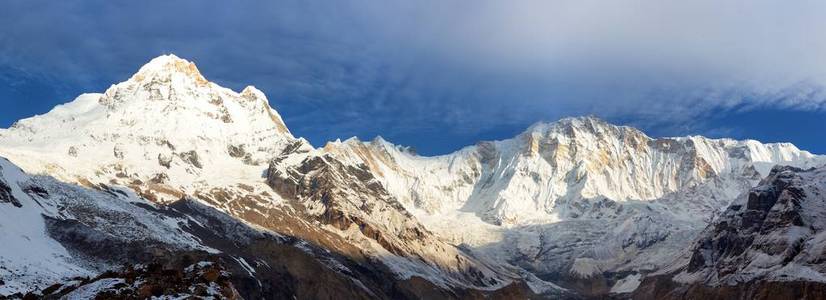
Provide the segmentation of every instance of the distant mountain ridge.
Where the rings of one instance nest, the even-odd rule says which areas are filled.
[[[30,174],[41,174],[98,191],[120,187],[155,205],[174,205],[183,199],[212,209],[259,230],[296,238],[339,254],[366,271],[341,273],[356,280],[368,273],[390,274],[407,286],[390,288],[365,284],[366,293],[381,299],[393,295],[424,296],[429,290],[460,298],[516,292],[533,297],[583,297],[633,292],[646,275],[666,269],[719,212],[769,174],[776,164],[805,168],[826,165],[826,159],[784,143],[773,144],[699,137],[651,138],[635,128],[613,125],[594,117],[566,118],[553,123],[537,123],[512,139],[482,142],[443,156],[421,157],[380,138],[367,142],[354,139],[330,142],[319,149],[292,133],[263,93],[251,86],[238,93],[207,81],[193,63],[169,54],[154,59],[126,81],[109,87],[103,94],[86,94],[43,115],[21,120],[9,129],[0,129],[0,154]],[[260,295],[264,290],[239,288],[241,295]],[[14,202],[0,204],[11,212]],[[426,284],[410,283],[421,278]]]

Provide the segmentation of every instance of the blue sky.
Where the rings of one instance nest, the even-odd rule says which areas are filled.
[[[789,141],[816,153],[826,153],[826,34],[826,3],[819,1],[553,1],[290,1],[226,1],[222,4],[203,4],[198,1],[117,2],[113,1],[13,1],[0,1],[0,127],[7,127],[18,119],[41,113],[84,92],[103,92],[109,85],[126,79],[148,60],[166,52],[194,61],[209,80],[236,90],[252,84],[265,92],[294,134],[308,138],[316,147],[332,139],[356,136],[367,140],[379,134],[396,143],[410,145],[423,154],[446,153],[478,141],[511,137],[538,121],[553,121],[561,117],[593,114],[619,124],[635,125],[653,136],[700,134],[715,137],[752,138],[767,142]]]

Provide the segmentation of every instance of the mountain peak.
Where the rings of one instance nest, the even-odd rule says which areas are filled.
[[[584,124],[606,125],[610,126],[611,124],[604,120],[592,115],[588,115],[586,116],[568,117],[557,120],[552,122],[542,121],[537,122],[528,127],[527,132],[539,131],[543,131],[547,130],[551,128],[560,127],[567,128],[574,127],[578,127]]]
[[[241,96],[246,98],[255,99],[266,99],[266,97],[264,93],[255,87],[251,85],[244,87],[244,89],[238,94]]]
[[[130,78],[131,81],[141,82],[155,78],[162,77],[168,79],[175,75],[182,75],[193,80],[200,85],[205,85],[210,82],[201,74],[196,65],[192,62],[181,58],[173,54],[165,54],[157,57],[151,60],[140,68],[139,71]]]
[[[593,115],[570,117],[560,119],[554,122],[538,122],[530,126],[523,134],[539,133],[556,132],[560,132],[566,135],[572,135],[578,132],[588,132],[594,134],[611,133],[620,134],[624,133],[642,136],[647,136],[642,132],[636,128],[612,124],[605,120]]]
[[[74,171],[59,173],[66,178],[82,178],[91,182],[110,181],[98,175],[113,172],[112,166],[130,166],[130,177],[146,183],[159,173],[178,172],[183,175],[170,179],[168,183],[182,189],[189,188],[210,172],[201,170],[220,170],[228,165],[234,170],[266,163],[273,153],[277,153],[294,139],[276,110],[271,107],[263,93],[251,86],[238,93],[205,80],[194,63],[170,54],[153,59],[140,68],[129,80],[112,85],[102,94],[86,94],[46,114],[21,120],[16,127],[0,133],[0,153],[18,161],[33,161],[44,155],[59,157],[63,168]],[[39,172],[46,164],[24,163],[23,167]],[[26,148],[37,154],[14,154],[21,148]]]

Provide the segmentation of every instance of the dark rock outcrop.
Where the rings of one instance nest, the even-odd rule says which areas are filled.
[[[22,204],[18,201],[20,200],[16,199],[12,193],[11,187],[7,184],[4,180],[0,179],[0,203],[9,203],[17,207],[22,207]]]
[[[183,161],[188,163],[193,166],[200,169],[204,167],[203,166],[200,160],[200,158],[198,154],[195,150],[191,150],[191,151],[180,153],[179,156]]]

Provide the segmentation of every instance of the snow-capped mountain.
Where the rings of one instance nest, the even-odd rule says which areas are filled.
[[[806,168],[823,165],[826,160],[790,145],[698,137],[652,138],[633,128],[612,125],[593,117],[570,118],[551,123],[538,123],[512,139],[479,143],[444,156],[423,157],[378,138],[367,143],[354,139],[331,142],[317,149],[304,139],[294,137],[262,92],[250,86],[238,93],[207,81],[192,63],[168,54],[152,60],[126,81],[112,86],[102,94],[86,94],[43,115],[19,121],[9,129],[0,129],[0,154],[30,174],[46,174],[55,185],[102,195],[112,189],[128,194],[129,201],[160,210],[171,209],[180,214],[222,215],[220,225],[235,222],[253,232],[291,238],[337,254],[345,267],[332,280],[360,282],[367,295],[375,298],[505,296],[514,294],[574,297],[632,292],[646,274],[663,270],[721,210],[760,181],[777,164]],[[146,233],[159,239],[202,237],[183,228],[181,233]],[[397,283],[392,287],[377,287],[375,274],[392,274]],[[235,253],[224,248],[195,243],[188,246],[217,253]],[[211,234],[211,239],[239,239],[235,233],[224,231]],[[66,242],[41,233],[42,240],[60,246]],[[21,265],[35,264],[31,261],[3,255]],[[159,223],[191,224],[185,219]],[[52,280],[56,277],[31,275],[38,280]],[[9,201],[2,209],[14,209],[17,204]],[[257,253],[244,253],[251,260]],[[70,257],[61,252],[51,256]],[[327,261],[311,254],[315,261]]]
[[[589,286],[585,289],[608,292],[616,279],[601,277],[606,272],[634,276],[660,268],[694,236],[705,227],[707,221],[739,195],[757,183],[776,163],[803,167],[824,164],[824,159],[787,144],[764,144],[754,141],[719,140],[696,137],[654,139],[633,128],[612,125],[593,117],[565,119],[549,124],[539,123],[513,139],[480,143],[445,156],[421,157],[378,138],[370,142],[361,142],[355,139],[330,143],[322,149],[333,156],[370,169],[379,182],[428,228],[457,245],[463,245],[496,261],[508,261],[550,280],[596,281],[602,287]],[[457,228],[457,221],[465,225]]]
[[[279,151],[285,143],[294,139],[276,111],[270,107],[264,94],[250,85],[239,94],[206,81],[193,63],[168,55],[153,59],[128,80],[112,86],[102,94],[84,94],[73,101],[55,108],[47,114],[19,121],[9,129],[0,131],[3,151],[0,155],[14,159],[20,166],[31,172],[49,174],[66,181],[84,184],[93,183],[112,183],[143,187],[141,191],[163,200],[176,200],[185,194],[207,185],[211,187],[243,181],[252,182],[261,175],[254,173],[255,165],[266,164],[273,153]],[[131,184],[137,180],[144,184]]]

